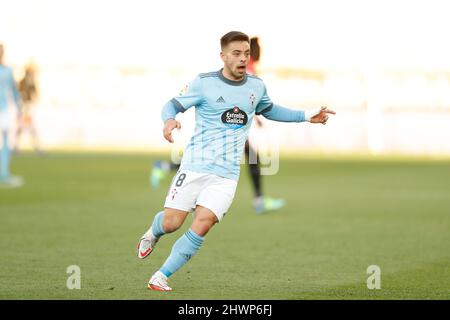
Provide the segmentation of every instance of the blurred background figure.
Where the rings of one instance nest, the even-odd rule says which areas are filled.
[[[248,161],[248,167],[254,192],[254,199],[253,204],[255,211],[259,214],[270,211],[281,209],[285,204],[285,200],[281,199],[275,199],[270,197],[264,196],[262,189],[262,179],[260,167],[260,163],[257,150],[252,146],[248,139],[245,144],[245,151]],[[253,75],[257,76],[257,66],[259,62],[261,50],[258,37],[252,37],[250,40],[250,60],[247,69],[247,73]],[[260,117],[255,115],[254,119],[257,127],[263,128],[263,123]]]
[[[3,44],[0,44],[0,127],[2,147],[0,154],[0,187],[20,187],[23,183],[22,178],[10,175],[10,156],[9,133],[11,122],[11,117],[9,107],[10,103],[13,102],[17,108],[20,115],[21,103],[20,95],[14,81],[12,69],[3,64],[4,49]]]
[[[158,189],[162,180],[172,171],[176,171],[178,170],[180,165],[170,161],[162,160],[158,160],[153,163],[151,170],[150,177],[150,182],[151,186],[155,189]]]
[[[20,81],[18,86],[22,101],[22,109],[18,121],[14,150],[15,152],[19,151],[20,138],[23,132],[27,131],[30,133],[34,150],[40,155],[42,152],[39,145],[39,141],[37,132],[33,117],[33,113],[38,96],[38,90],[36,76],[36,66],[30,61],[25,67],[25,72],[23,77]]]
[[[260,58],[260,54],[261,50],[258,37],[252,37],[250,40],[250,59],[247,68],[247,72],[248,74],[257,75],[257,68]]]

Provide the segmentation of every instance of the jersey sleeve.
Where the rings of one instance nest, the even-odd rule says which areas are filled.
[[[263,112],[267,112],[271,110],[273,106],[273,103],[267,93],[266,87],[264,85],[264,92],[262,97],[255,109],[255,114],[258,115],[262,114]]]
[[[161,113],[161,117],[163,121],[164,122],[165,122],[169,119],[175,119],[176,115],[180,112],[181,112],[179,108],[171,101],[168,101],[164,106]]]
[[[287,108],[274,104],[272,108],[268,111],[263,111],[262,114],[265,118],[276,121],[283,122],[301,122],[306,121],[305,116],[305,112],[301,110],[295,110]]]
[[[203,99],[201,80],[198,75],[194,80],[189,83],[180,93],[177,97],[175,97],[170,101],[180,110],[178,111],[183,112],[190,108],[194,106],[198,106],[202,103]]]

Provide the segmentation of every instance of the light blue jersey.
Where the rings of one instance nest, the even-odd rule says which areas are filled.
[[[5,66],[0,64],[0,112],[7,110],[8,104],[11,99],[14,99],[16,106],[20,106],[20,96],[14,81],[12,70],[11,68]]]
[[[300,122],[305,120],[304,112],[284,108],[273,104],[267,93],[266,88],[262,80],[255,76],[247,74],[241,81],[232,81],[224,77],[222,70],[198,75],[185,89],[179,96],[172,99],[163,109],[162,117],[164,121],[170,118],[175,118],[176,112],[183,112],[190,108],[195,106],[195,117],[196,125],[194,134],[184,153],[180,168],[197,172],[208,173],[235,180],[239,178],[241,160],[245,143],[255,114],[261,114],[270,119],[279,121],[294,122]]]

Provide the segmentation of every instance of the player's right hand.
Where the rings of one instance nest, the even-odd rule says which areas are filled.
[[[175,142],[174,141],[172,137],[172,133],[173,129],[177,128],[178,130],[181,129],[181,123],[177,121],[174,119],[169,119],[165,122],[164,126],[163,131],[164,138],[171,143]]]

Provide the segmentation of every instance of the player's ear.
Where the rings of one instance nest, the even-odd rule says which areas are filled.
[[[224,61],[225,63],[225,55],[223,51],[221,51],[220,54],[220,56],[223,62]]]

